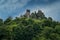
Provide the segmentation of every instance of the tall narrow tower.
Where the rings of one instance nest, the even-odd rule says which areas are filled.
[[[27,9],[26,12],[25,16],[28,18],[30,17],[30,10]]]

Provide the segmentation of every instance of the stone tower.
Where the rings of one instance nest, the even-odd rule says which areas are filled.
[[[37,17],[41,19],[45,17],[44,13],[40,10],[38,10]]]
[[[30,16],[30,10],[27,9],[25,15],[28,19]]]

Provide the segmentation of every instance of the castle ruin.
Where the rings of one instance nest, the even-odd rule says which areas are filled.
[[[27,9],[25,15],[25,17],[29,18],[30,16],[30,10]]]

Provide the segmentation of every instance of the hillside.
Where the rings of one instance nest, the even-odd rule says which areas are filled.
[[[21,17],[17,17],[14,19],[10,17],[8,17],[4,22],[1,18],[0,21],[0,40],[60,40],[60,22],[55,21],[50,17],[48,17],[48,18],[43,15],[44,16],[40,15],[37,15],[38,14],[40,13],[37,13],[36,15],[38,16],[32,15],[28,18],[23,16]],[[33,12],[33,14],[34,14],[34,13]]]

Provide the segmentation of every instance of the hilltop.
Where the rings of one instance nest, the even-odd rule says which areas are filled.
[[[60,40],[60,22],[55,21],[50,17],[46,18],[48,17],[45,17],[44,13],[40,10],[36,13],[36,12],[30,14],[30,12],[31,11],[27,10],[26,14],[21,16],[22,17],[16,17],[14,20],[12,17],[8,17],[4,22],[1,18],[0,21],[0,40]]]

